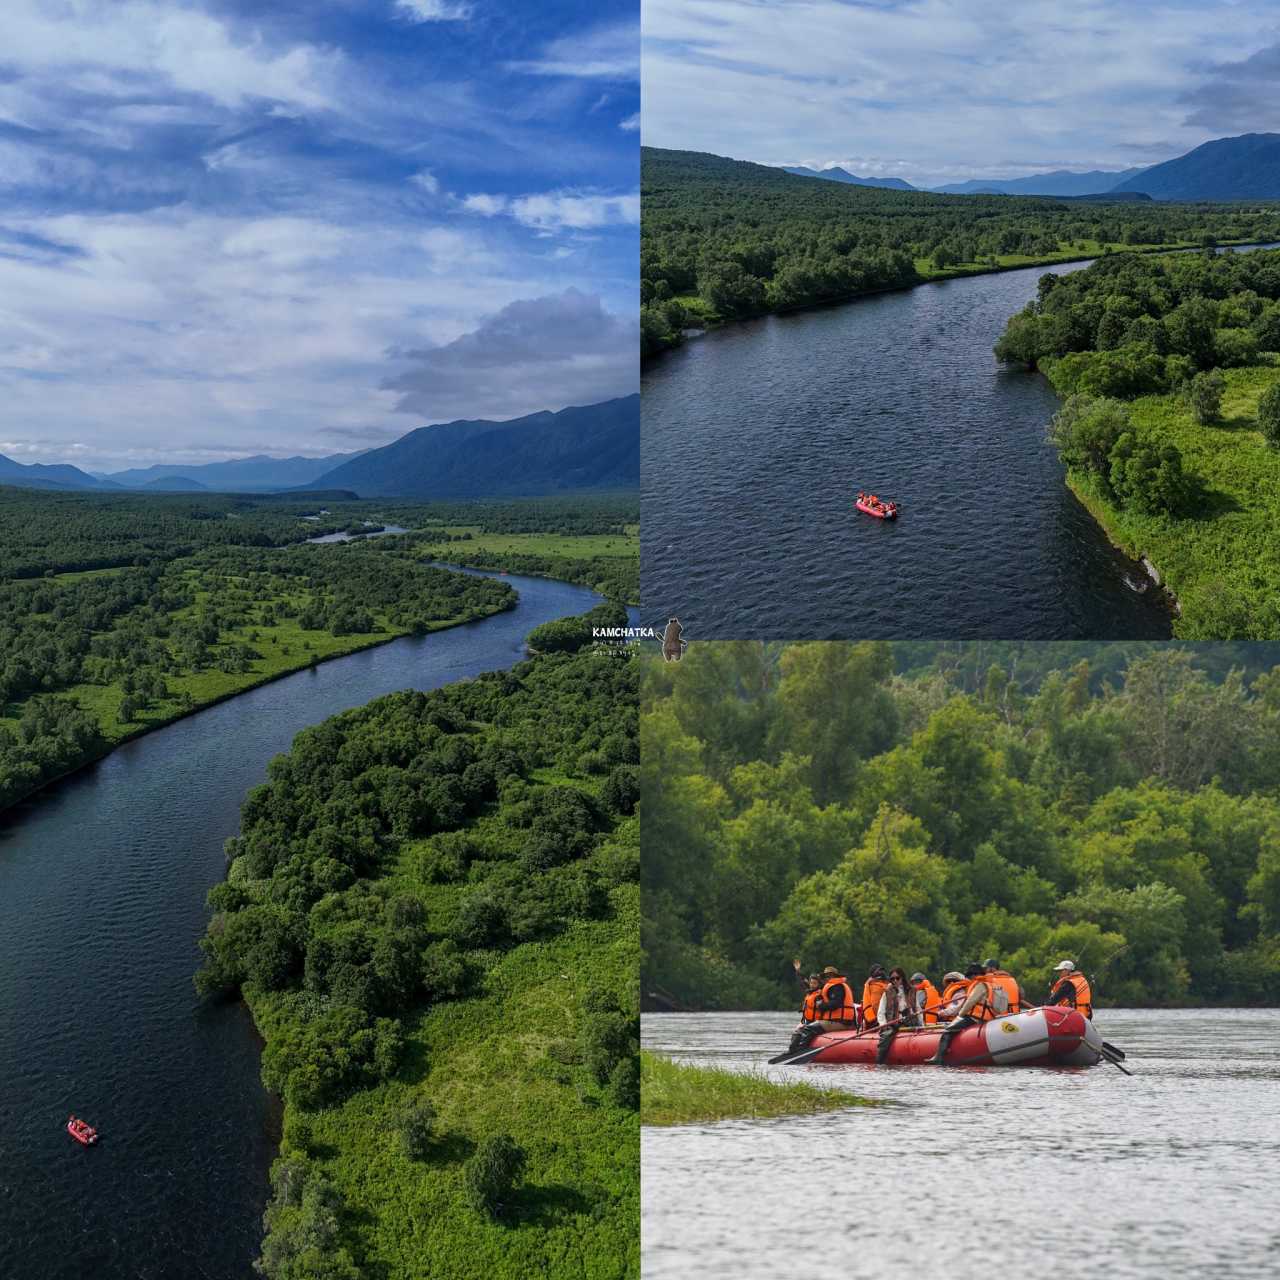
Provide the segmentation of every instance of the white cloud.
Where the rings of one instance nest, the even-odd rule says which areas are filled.
[[[619,128],[625,131],[639,131],[642,120],[638,112],[619,122]]]
[[[588,194],[570,191],[557,191],[516,197],[476,194],[465,197],[461,203],[469,211],[490,217],[505,214],[524,226],[541,231],[568,230],[589,230],[621,225],[638,225],[640,213],[640,193],[617,195]]]
[[[449,0],[396,0],[396,10],[404,17],[413,22],[452,21],[466,19],[470,13],[470,5],[463,3],[454,3]]]
[[[429,170],[423,169],[411,177],[410,181],[431,195],[439,194],[441,188],[438,178]]]
[[[545,46],[537,58],[508,63],[510,69],[529,74],[622,81],[638,79],[640,64],[640,30],[638,22],[625,22],[559,38]]]

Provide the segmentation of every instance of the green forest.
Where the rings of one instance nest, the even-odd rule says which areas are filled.
[[[642,919],[642,988],[650,1008],[788,1008],[797,1002],[793,957],[810,970],[832,963],[858,979],[877,961],[932,975],[996,955],[1036,999],[1046,995],[1051,964],[1070,957],[1092,977],[1098,1006],[1274,1005],[1280,964],[1280,645],[1236,646],[1224,656],[1208,645],[1061,646],[1056,670],[1030,645],[986,646],[976,662],[961,644],[704,642],[691,646],[679,665],[646,658],[641,679]],[[1252,648],[1249,669],[1230,661]]]
[[[618,1278],[638,1275],[638,967],[639,867],[636,661],[589,651],[540,655],[512,669],[426,693],[393,694],[303,731],[244,803],[240,833],[228,843],[229,878],[210,892],[211,918],[196,986],[206,995],[243,993],[266,1041],[262,1079],[285,1100],[285,1117],[259,1271],[274,1280],[396,1276]]]
[[[683,328],[845,299],[868,292],[955,276],[1121,252],[1280,239],[1280,218],[1272,203],[1215,205],[1077,201],[1039,197],[961,196],[871,188],[788,174],[780,169],[694,152],[642,148],[641,302],[642,352],[648,356],[678,343]]]
[[[60,494],[0,487],[0,809],[11,805],[46,782],[99,757],[121,741],[265,680],[405,634],[422,634],[513,607],[517,595],[509,584],[434,567],[432,560],[484,561],[484,567],[531,569],[624,596],[638,579],[634,499],[486,504],[374,504],[324,500],[324,504],[223,496]],[[362,537],[343,545],[305,545],[322,532],[369,531],[387,523],[412,530],[403,536]],[[467,548],[496,537],[503,548],[472,557]]]
[[[1010,319],[994,350],[998,359],[1039,369],[1066,400],[1051,426],[1050,437],[1068,469],[1068,482],[1121,548],[1152,563],[1180,607],[1174,634],[1191,639],[1268,639],[1280,636],[1280,547],[1275,536],[1280,503],[1280,251],[1112,258],[1066,276],[1042,276],[1036,299]]]

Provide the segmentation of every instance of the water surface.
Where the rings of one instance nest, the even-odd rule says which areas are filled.
[[[1280,1179],[1280,1010],[1106,1011],[1097,1020],[1104,1037],[1126,1051],[1132,1079],[1107,1065],[1079,1069],[882,1067],[766,1068],[775,1078],[809,1080],[900,1105],[817,1116],[642,1130],[642,1264],[645,1280],[762,1280],[900,1276],[928,1267],[951,1280],[1061,1275],[1134,1280],[1189,1276],[1250,1279],[1275,1274],[1280,1235],[1272,1202]],[[686,1061],[751,1071],[785,1047],[793,1015],[755,1014],[645,1014],[644,1046]],[[814,1214],[833,1223],[826,1239],[805,1223]]]
[[[0,816],[0,1278],[51,1280],[62,1277],[146,1280],[248,1277],[260,1240],[268,1170],[278,1139],[278,1115],[259,1078],[259,1042],[243,1005],[197,1002],[191,980],[206,919],[205,894],[224,874],[223,841],[237,831],[242,797],[300,729],[383,694],[406,688],[428,689],[518,662],[532,626],[592,607],[600,598],[583,588],[550,580],[507,576],[521,598],[513,611],[424,637],[407,637],[293,674],[125,744],[108,757]],[[86,1151],[62,1128],[72,1111],[100,1127],[103,1142]]]

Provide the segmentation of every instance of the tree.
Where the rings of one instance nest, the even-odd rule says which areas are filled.
[[[1186,504],[1189,488],[1188,479],[1183,469],[1181,455],[1176,446],[1169,444],[1158,446],[1138,438],[1134,433],[1126,432],[1119,437],[1109,457],[1108,479],[1113,493],[1119,502],[1147,514],[1176,513]]]
[[[473,1209],[495,1219],[500,1219],[506,1207],[505,1202],[522,1176],[526,1162],[526,1152],[505,1133],[482,1138],[475,1153],[464,1166],[464,1184],[467,1201]]]
[[[1220,371],[1215,369],[1209,371],[1197,373],[1191,381],[1187,393],[1194,417],[1199,424],[1206,425],[1217,420],[1220,414],[1222,397],[1225,389],[1225,381]]]
[[[1266,389],[1259,400],[1257,414],[1259,428],[1267,442],[1273,447],[1280,448],[1280,382],[1276,382]]]
[[[1110,455],[1120,437],[1130,429],[1130,418],[1127,409],[1115,399],[1098,399],[1077,393],[1071,396],[1053,418],[1050,430],[1050,439],[1057,447],[1062,460],[1067,466],[1089,471],[1107,480]]]
[[[429,1153],[434,1136],[437,1112],[432,1103],[426,1100],[420,1100],[410,1105],[406,1110],[401,1121],[400,1131],[401,1141],[406,1154],[412,1159],[422,1159]]]

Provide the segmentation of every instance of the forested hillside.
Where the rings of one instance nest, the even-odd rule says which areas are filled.
[[[711,1008],[788,1007],[794,1002],[793,957],[810,969],[830,963],[861,977],[874,961],[932,974],[995,954],[1036,996],[1043,996],[1051,963],[1069,956],[1093,975],[1100,1005],[1276,1004],[1280,962],[1280,666],[1248,680],[1239,671],[1210,675],[1197,665],[1197,650],[1150,645],[1100,688],[1086,660],[1027,684],[993,662],[979,687],[959,690],[952,660],[895,674],[894,650],[887,643],[771,645],[704,642],[691,647],[680,665],[648,661],[642,681],[643,985],[655,1004]]]
[[[1280,251],[1245,253],[1113,258],[1061,278],[1049,273],[1041,279],[1038,298],[1010,320],[994,351],[999,359],[1038,367],[1067,400],[1052,426],[1052,438],[1067,466],[1072,485],[1124,549],[1150,558],[1182,605],[1175,632],[1188,638],[1280,638],[1280,543],[1274,533],[1280,517],[1280,310]]]
[[[533,1276],[611,1279],[638,1275],[638,993],[636,987],[639,859],[635,663],[584,652],[540,656],[513,669],[435,691],[392,695],[302,732],[246,801],[226,883],[213,890],[201,991],[243,992],[264,1035],[263,1079],[285,1099],[284,1134],[260,1268],[267,1277],[448,1276],[461,1280]]]
[[[1117,249],[1280,237],[1280,216],[1273,204],[1213,206],[1062,202],[1049,198],[945,195],[885,190],[792,175],[778,169],[699,153],[642,149],[642,350],[650,354],[676,342],[682,327],[851,297],[860,293],[973,271],[1082,257]]]

